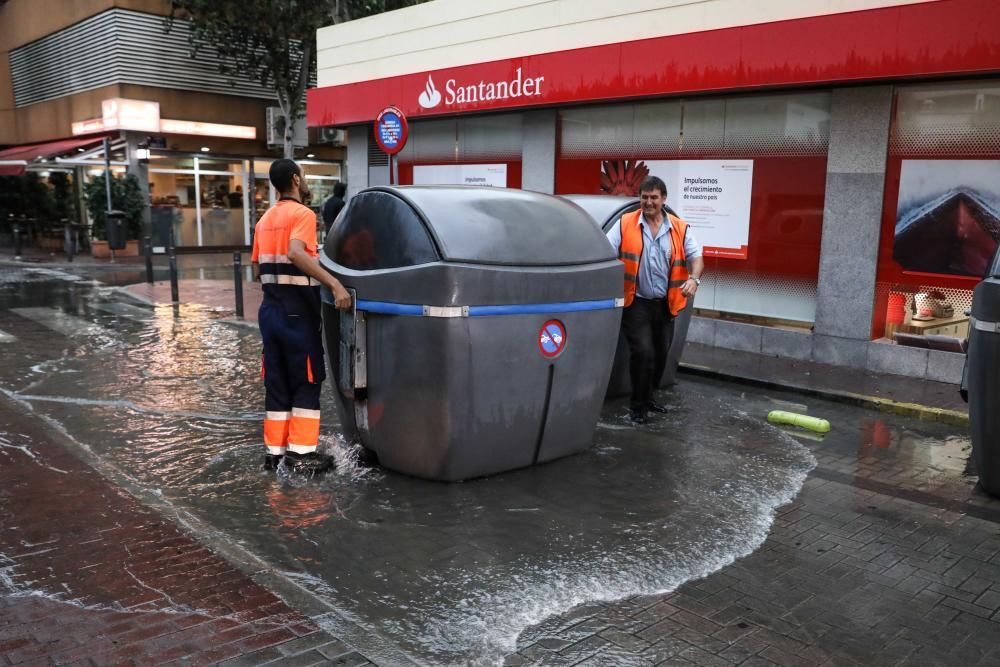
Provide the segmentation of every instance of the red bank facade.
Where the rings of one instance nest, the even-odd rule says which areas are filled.
[[[668,203],[690,222],[706,249],[706,270],[688,340],[723,347],[958,383],[964,358],[957,345],[967,332],[971,293],[1000,239],[1000,2],[991,0],[639,0],[620,4],[586,0],[498,0],[488,3],[436,0],[423,5],[321,30],[318,34],[319,86],[308,93],[308,125],[348,128],[348,192],[389,181],[389,161],[372,138],[372,122],[383,108],[394,105],[409,117],[410,140],[398,157],[399,183],[467,183],[529,189],[556,194],[632,194],[648,173],[668,183]]]

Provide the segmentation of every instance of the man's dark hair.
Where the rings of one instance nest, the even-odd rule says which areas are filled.
[[[337,182],[334,186],[333,191],[333,195],[337,197],[343,197],[346,192],[347,187],[346,183],[342,182]]]
[[[640,186],[640,192],[648,192],[654,190],[660,190],[665,199],[667,195],[667,188],[663,180],[655,176],[648,176],[642,183]]]
[[[301,175],[300,167],[291,159],[283,158],[273,162],[269,171],[269,178],[271,183],[280,195],[286,193],[292,188],[292,178],[296,175]]]

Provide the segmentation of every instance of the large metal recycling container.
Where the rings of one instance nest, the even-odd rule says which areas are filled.
[[[516,190],[467,187],[376,187],[353,196],[333,226],[321,254],[321,264],[357,295],[354,312],[335,311],[326,293],[323,306],[326,343],[340,411],[347,434],[375,452],[384,467],[427,479],[461,480],[532,465],[581,451],[591,444],[613,358],[621,316],[622,269],[602,233],[579,208],[559,198]]]
[[[967,389],[973,455],[982,488],[993,496],[1000,496],[1000,250],[999,248],[986,278],[975,288],[971,316],[969,342],[963,384]]]
[[[587,212],[606,234],[620,218],[625,213],[639,209],[639,202],[637,198],[608,195],[563,195],[563,197],[577,204]],[[694,299],[689,299],[687,306],[674,318],[673,331],[666,366],[658,386],[665,387],[675,384],[681,355],[684,348],[694,306]],[[623,333],[617,342],[613,366],[607,389],[607,396],[613,397],[631,394],[630,367],[630,352]],[[665,207],[669,213],[676,215],[670,207]]]

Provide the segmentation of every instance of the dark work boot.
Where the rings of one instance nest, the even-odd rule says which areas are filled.
[[[668,413],[669,409],[664,405],[656,402],[652,400],[648,401],[646,406],[648,410],[654,412],[662,414]]]
[[[264,468],[267,470],[275,470],[281,462],[283,455],[279,454],[274,454],[266,453],[264,457]]]
[[[293,474],[309,477],[326,473],[334,469],[335,463],[332,457],[328,455],[315,452],[310,452],[306,454],[300,454],[289,451],[285,455],[285,466],[288,471]]]
[[[644,424],[647,420],[647,411],[644,409],[634,408],[630,408],[629,413],[629,420],[635,424]]]

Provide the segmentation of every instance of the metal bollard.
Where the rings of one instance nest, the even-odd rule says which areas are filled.
[[[235,305],[237,317],[242,319],[244,315],[243,281],[241,259],[241,253],[237,250],[233,255],[234,277]]]
[[[151,236],[144,236],[144,244],[146,276],[146,282],[151,285],[154,283],[154,279],[152,257],[152,253]]]
[[[22,255],[21,234],[21,230],[19,225],[15,223],[13,226],[14,246],[15,252],[14,250],[15,259],[20,260]]]
[[[64,249],[66,256],[68,262],[72,262],[75,254],[78,252],[78,233],[75,225],[68,222],[64,224]]]
[[[169,261],[170,279],[172,300],[175,304],[179,303],[179,293],[176,256],[173,247],[170,247]]]

